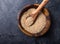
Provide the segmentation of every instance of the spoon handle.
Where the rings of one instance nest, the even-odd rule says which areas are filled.
[[[41,10],[48,2],[50,0],[43,0],[42,2],[37,9],[33,12],[32,11],[32,15],[31,16],[35,19],[38,14]]]

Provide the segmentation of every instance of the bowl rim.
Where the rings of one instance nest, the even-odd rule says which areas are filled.
[[[20,22],[22,14],[27,10],[23,10],[31,6],[37,6],[38,8],[39,4],[34,4],[32,5],[26,5],[23,9],[18,12],[18,26],[21,31],[25,34],[29,36],[31,36],[36,37],[41,36],[47,32],[50,26],[50,18],[49,14],[48,9],[44,7],[43,10],[42,10],[45,15],[47,19],[47,23],[43,30],[39,33],[37,33],[33,34],[27,31],[22,27]]]

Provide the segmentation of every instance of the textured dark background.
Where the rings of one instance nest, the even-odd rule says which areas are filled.
[[[18,15],[18,11],[22,9],[25,5],[29,4],[33,4],[36,3],[36,0],[0,0],[0,44],[60,44],[60,0],[49,0],[49,4],[48,2],[47,6],[44,6],[49,9],[51,20],[51,26],[49,30],[46,34],[41,37],[39,37],[36,39],[33,37],[29,37],[25,35],[25,34],[20,31],[17,24],[18,24],[17,15]],[[39,3],[43,0],[38,0],[38,4]]]

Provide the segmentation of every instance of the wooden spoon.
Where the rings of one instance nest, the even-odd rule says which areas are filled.
[[[26,21],[26,25],[30,26],[31,25],[32,25],[38,15],[38,14],[41,10],[48,2],[48,0],[43,0],[42,2],[35,11],[30,14],[30,18],[29,16]]]

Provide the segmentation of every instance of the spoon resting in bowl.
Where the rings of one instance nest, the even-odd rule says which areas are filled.
[[[36,18],[37,17],[39,12],[41,12],[42,8],[47,4],[49,0],[43,0],[42,2],[35,11],[30,14],[29,17],[28,16],[25,23],[27,26],[31,26],[34,22]]]

